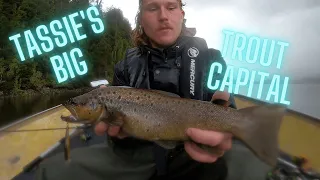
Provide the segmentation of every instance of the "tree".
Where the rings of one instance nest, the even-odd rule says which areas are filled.
[[[104,13],[101,8],[101,0],[50,0],[46,1],[40,0],[0,0],[0,21],[7,26],[0,26],[0,90],[6,94],[11,92],[16,93],[26,90],[30,90],[41,91],[44,87],[57,88],[78,88],[88,86],[90,81],[97,79],[106,78],[110,81],[112,80],[113,70],[115,64],[124,58],[125,50],[132,45],[130,38],[131,28],[129,21],[123,15],[122,10],[115,8],[110,8]],[[8,37],[17,33],[21,33],[28,29],[34,29],[39,25],[43,24],[47,25],[50,21],[61,18],[73,12],[86,9],[92,4],[97,4],[102,15],[105,27],[104,33],[99,35],[94,34],[91,29],[91,25],[89,21],[82,21],[84,31],[87,35],[86,39],[70,44],[63,48],[57,48],[51,53],[41,55],[23,62],[19,61],[17,52],[13,43],[9,41]],[[79,47],[83,53],[88,67],[88,74],[71,80],[69,82],[58,84],[55,80],[56,78],[51,64],[49,60],[51,56],[73,49],[75,46]],[[26,50],[26,45],[22,42],[22,48]]]

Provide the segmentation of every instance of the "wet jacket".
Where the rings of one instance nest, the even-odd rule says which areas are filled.
[[[207,88],[207,80],[211,64],[214,62],[220,62],[223,66],[223,73],[221,74],[215,73],[213,83],[217,79],[222,80],[226,68],[226,64],[218,50],[208,48],[205,40],[197,37],[181,36],[173,46],[162,50],[144,46],[128,49],[126,53],[125,59],[115,65],[113,81],[113,86],[129,86],[137,88],[151,89],[155,89],[174,93],[183,98],[188,98],[206,101],[210,101],[214,91]],[[158,165],[158,170],[165,174],[165,168],[167,161],[167,156],[171,157],[176,151],[170,152],[156,145],[155,146],[156,162]],[[113,138],[113,140],[118,146],[129,147],[148,145],[152,143],[144,141],[130,138],[126,138],[121,140]],[[232,97],[231,96],[232,107],[235,107],[235,105]]]

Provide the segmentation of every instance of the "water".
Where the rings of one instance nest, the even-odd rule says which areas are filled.
[[[293,110],[316,118],[320,120],[320,84],[315,83],[311,84],[304,84],[300,83],[302,84],[289,84],[288,87],[288,91],[285,100],[289,100],[291,102],[288,108]],[[274,103],[274,99],[272,98],[268,101],[266,99],[267,93],[270,86],[270,84],[265,84],[266,90],[265,88],[262,92],[262,99],[258,99],[258,100],[262,100],[266,102]],[[255,84],[253,90],[252,98],[257,99],[257,92],[258,90],[259,84]],[[249,88],[239,88],[239,94],[246,96],[247,96],[247,89]],[[281,85],[280,89],[282,88],[282,86]],[[280,90],[280,94],[281,94],[281,90]]]
[[[2,127],[15,121],[25,117],[39,112],[58,105],[60,104],[67,99],[71,97],[73,97],[80,94],[79,92],[66,92],[66,93],[47,95],[42,95],[22,97],[0,98],[0,127]]]

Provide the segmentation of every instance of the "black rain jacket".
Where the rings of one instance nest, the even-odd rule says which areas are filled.
[[[188,98],[206,101],[210,101],[214,92],[207,88],[207,83],[210,67],[213,62],[217,62],[221,63],[223,67],[223,71],[221,74],[215,73],[213,77],[213,83],[216,80],[222,80],[226,69],[226,64],[219,50],[208,48],[205,40],[197,37],[181,36],[173,46],[162,50],[144,46],[127,49],[125,59],[116,64],[114,70],[114,75],[112,85],[117,86],[129,86],[137,88],[150,89],[155,89],[174,93],[183,98]],[[181,152],[181,147],[173,151],[166,150],[154,144],[155,148],[155,157],[158,168],[158,174],[166,174],[166,170],[168,159],[173,158],[176,151]],[[153,144],[148,142],[131,138],[120,139],[112,138],[113,142],[117,145],[126,148]],[[229,100],[231,103],[231,107],[236,107],[232,95]]]

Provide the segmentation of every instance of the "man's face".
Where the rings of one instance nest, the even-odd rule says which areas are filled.
[[[182,27],[183,20],[184,16],[184,11],[180,7],[180,3],[176,0],[143,0],[141,21],[141,25],[144,31],[151,40],[153,45],[157,47],[166,47],[172,45],[176,41],[180,34]]]

